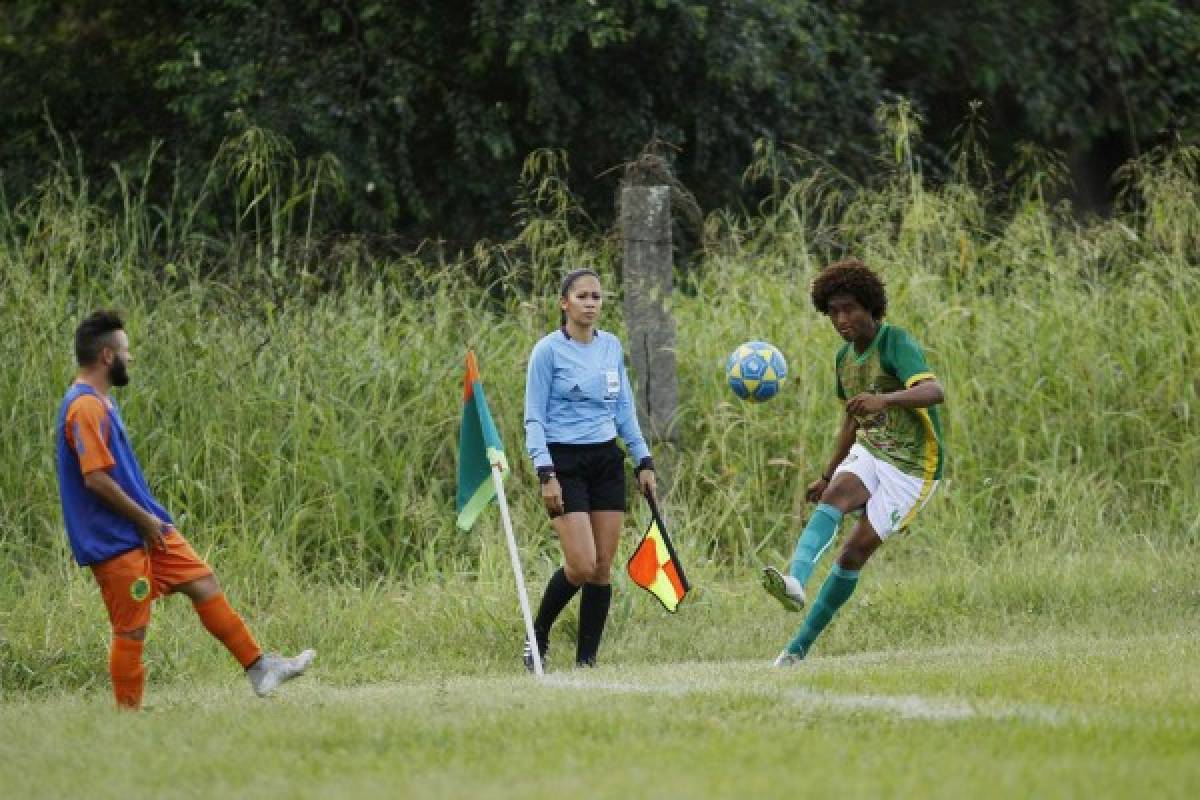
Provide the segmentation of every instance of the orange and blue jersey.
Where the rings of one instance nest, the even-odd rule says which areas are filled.
[[[86,487],[84,475],[103,469],[134,502],[169,525],[173,525],[173,520],[153,496],[136,458],[116,405],[100,396],[93,387],[85,383],[75,383],[66,393],[59,409],[56,428],[56,466],[64,521],[75,561],[82,566],[96,564],[142,546],[143,542],[135,524],[106,506],[100,497]]]

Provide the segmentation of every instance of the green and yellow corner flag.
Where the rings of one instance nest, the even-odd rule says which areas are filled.
[[[496,495],[496,488],[492,480],[492,465],[499,465],[502,477],[508,473],[508,467],[501,439],[490,413],[473,351],[467,351],[463,399],[464,403],[460,435],[457,501],[457,526],[464,531],[470,529],[482,511]]]
[[[652,518],[643,538],[627,562],[627,571],[633,582],[658,598],[668,612],[674,613],[690,587],[654,501],[647,498],[650,503]]]

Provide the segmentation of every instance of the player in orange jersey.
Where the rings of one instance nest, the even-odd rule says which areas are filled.
[[[109,664],[118,708],[139,709],[146,677],[141,655],[153,599],[175,592],[187,595],[206,630],[222,642],[243,667],[255,693],[264,697],[280,684],[303,673],[316,654],[309,649],[290,659],[263,652],[240,616],[231,608],[213,572],[176,529],[172,518],[153,496],[134,454],[126,428],[110,395],[112,388],[129,384],[128,366],[133,360],[123,322],[115,312],[99,311],[85,318],[75,332],[75,349],[80,371],[61,402],[56,429],[56,464],[65,526],[76,562],[92,570],[108,610],[113,632]]]

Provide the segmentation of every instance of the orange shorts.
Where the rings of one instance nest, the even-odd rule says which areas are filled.
[[[102,592],[114,633],[126,633],[148,626],[151,614],[151,603],[156,598],[170,593],[179,585],[211,575],[213,571],[197,554],[185,538],[174,530],[164,537],[166,551],[156,550],[148,554],[142,547],[94,565],[90,567]]]

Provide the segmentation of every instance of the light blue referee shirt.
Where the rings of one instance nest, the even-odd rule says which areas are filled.
[[[561,444],[590,444],[606,442],[619,435],[635,464],[650,454],[637,420],[631,388],[625,368],[621,343],[617,337],[604,331],[596,330],[590,343],[585,344],[571,339],[561,329],[544,336],[533,348],[528,366],[525,399],[526,445],[535,467],[553,466],[546,442]]]

